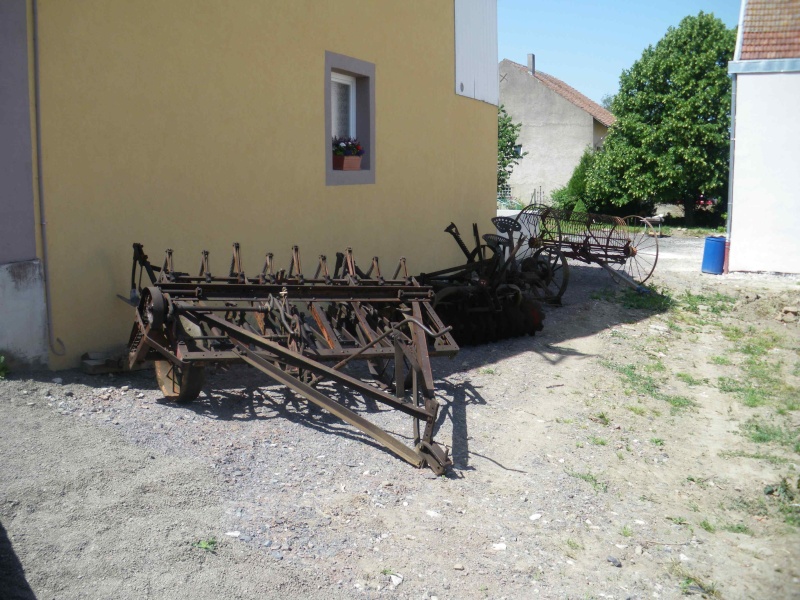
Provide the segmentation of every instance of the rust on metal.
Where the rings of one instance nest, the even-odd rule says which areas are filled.
[[[566,258],[588,263],[595,263],[607,270],[615,279],[638,289],[648,280],[654,271],[658,257],[658,237],[648,219],[636,216],[621,217],[564,210],[533,203],[524,209],[517,217],[521,235],[528,239],[518,256],[522,271],[537,271],[562,261],[566,270]]]
[[[227,276],[212,276],[208,252],[203,250],[198,276],[174,270],[173,251],[168,249],[162,267],[152,266],[141,244],[134,244],[130,303],[137,308],[127,350],[130,367],[154,360],[158,384],[166,397],[180,403],[196,400],[203,386],[206,367],[231,363],[245,363],[353,426],[411,464],[429,467],[439,475],[452,464],[447,449],[434,441],[439,405],[435,398],[430,356],[454,356],[459,350],[450,330],[432,308],[434,289],[409,276],[404,258],[400,260],[393,279],[383,277],[377,256],[366,273],[357,266],[352,248],[338,254],[332,276],[325,255],[321,255],[313,279],[304,275],[298,246],[293,246],[288,269],[276,269],[274,255],[267,253],[262,271],[252,279],[245,274],[240,245],[236,243]],[[376,401],[411,418],[411,446],[319,389],[322,380],[349,391],[348,402]],[[355,361],[365,361],[371,376],[362,379],[344,371]]]
[[[526,334],[533,335],[542,329],[544,316],[540,302],[550,295],[549,288],[556,279],[552,272],[520,272],[518,254],[528,238],[518,235],[520,227],[516,220],[506,217],[495,217],[491,223],[498,232],[480,235],[477,224],[473,224],[474,249],[468,247],[454,223],[450,223],[444,231],[452,236],[465,257],[466,262],[457,266],[419,275],[418,280],[433,287],[435,294],[433,303],[423,309],[434,309],[443,322],[453,327],[453,336],[460,345],[478,344]]]

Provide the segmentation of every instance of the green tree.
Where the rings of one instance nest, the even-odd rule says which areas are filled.
[[[551,197],[553,204],[559,208],[584,212],[591,209],[596,209],[587,193],[587,176],[595,161],[596,153],[592,151],[591,147],[587,146],[578,164],[575,168],[571,177],[566,186],[557,189],[552,192]]]
[[[517,147],[517,141],[522,124],[514,124],[511,118],[507,113],[503,105],[500,105],[498,109],[498,148],[497,171],[497,190],[499,195],[503,189],[507,184],[513,169],[528,152],[520,153]]]
[[[588,193],[600,204],[607,202],[617,206],[662,203],[679,203],[684,205],[687,223],[692,224],[696,200],[701,196],[726,198],[728,180],[730,105],[730,81],[727,74],[727,64],[733,55],[736,33],[713,15],[701,13],[683,19],[677,28],[671,27],[655,47],[649,46],[631,68],[621,74],[619,91],[613,98],[611,111],[618,118],[606,138],[604,146],[588,176]]]

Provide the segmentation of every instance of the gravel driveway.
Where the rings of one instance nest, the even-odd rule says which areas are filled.
[[[706,326],[673,326],[668,315],[627,308],[614,298],[617,288],[600,268],[575,264],[563,308],[549,308],[542,334],[464,350],[454,358],[433,361],[438,396],[444,403],[436,440],[449,445],[456,465],[446,478],[414,469],[352,429],[245,367],[211,375],[199,400],[186,407],[164,402],[151,372],[92,377],[77,371],[13,375],[0,383],[0,598],[440,598],[677,598],[692,593],[734,598],[800,598],[800,534],[771,509],[749,510],[766,485],[786,474],[796,479],[800,456],[789,447],[769,447],[775,462],[755,459],[756,447],[740,433],[741,424],[770,414],[769,407],[749,408],[714,385],[718,368],[708,357],[736,350],[721,333],[734,324],[777,330],[785,341],[775,351],[790,374],[800,347],[797,325],[776,322],[781,306],[800,300],[800,278],[764,275],[701,276],[702,238],[663,238],[654,284],[678,293],[726,293],[736,304]],[[650,393],[622,374],[627,363],[663,365],[659,391]],[[397,414],[375,408],[370,416],[401,435],[411,428]],[[689,397],[691,407],[673,411],[663,398]],[[670,376],[680,371],[707,383],[691,386]],[[797,410],[775,415],[797,431]],[[797,367],[786,385],[800,386]]]

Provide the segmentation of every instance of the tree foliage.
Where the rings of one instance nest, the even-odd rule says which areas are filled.
[[[500,105],[498,109],[498,149],[497,172],[497,189],[499,194],[507,184],[514,167],[518,165],[520,160],[528,153],[526,152],[521,153],[516,150],[517,141],[522,124],[514,124],[511,118],[507,113],[503,105]]]
[[[651,205],[655,203],[683,203],[689,222],[697,199],[702,195],[709,197],[726,197],[728,174],[730,110],[730,81],[727,74],[727,64],[733,55],[736,33],[713,15],[701,13],[683,19],[677,28],[671,27],[655,47],[649,46],[631,68],[621,74],[619,91],[613,98],[611,110],[617,119],[606,138],[604,147],[588,175],[587,187],[596,204],[631,205]]]
[[[566,186],[557,189],[553,191],[551,197],[553,204],[559,208],[570,210],[577,210],[580,212],[586,212],[592,204],[591,200],[587,193],[587,176],[595,161],[596,153],[592,151],[591,147],[587,146],[578,164],[575,168],[571,177]]]

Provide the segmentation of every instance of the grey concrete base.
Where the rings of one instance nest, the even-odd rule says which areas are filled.
[[[0,353],[12,368],[16,366],[41,367],[46,366],[48,359],[46,339],[46,312],[42,263],[38,260],[9,263],[0,265]]]

